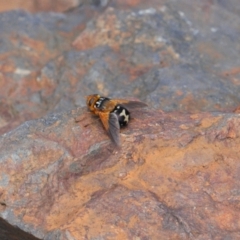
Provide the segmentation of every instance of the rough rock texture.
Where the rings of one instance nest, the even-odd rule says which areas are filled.
[[[240,153],[240,116],[236,114],[218,114],[202,113],[191,115],[174,113],[168,114],[149,109],[142,109],[134,112],[136,117],[121,135],[122,144],[121,149],[116,149],[111,143],[98,120],[89,114],[84,108],[66,113],[57,114],[40,119],[29,121],[9,133],[3,135],[0,141],[1,163],[1,201],[4,206],[1,215],[12,224],[16,225],[42,239],[96,239],[100,237],[104,239],[222,239],[238,239],[240,235],[239,181],[240,163],[239,159]],[[77,124],[74,119],[80,116],[82,120]]]
[[[84,95],[98,92],[102,94],[120,97],[125,96],[134,96],[146,101],[151,105],[166,111],[178,110],[185,112],[214,111],[233,111],[239,104],[239,82],[240,20],[238,16],[230,11],[236,0],[228,1],[226,9],[223,1],[214,4],[210,1],[198,1],[190,5],[187,0],[161,2],[155,1],[143,2],[145,1],[111,1],[107,6],[105,1],[99,2],[99,7],[83,6],[71,11],[66,14],[60,13],[45,13],[31,14],[19,11],[3,13],[0,16],[1,25],[0,30],[1,41],[0,64],[0,92],[1,100],[0,133],[6,132],[27,120],[44,116],[49,112],[58,111],[64,111],[84,104]]]
[[[34,12],[45,11],[54,11],[61,12],[75,7],[81,4],[84,1],[78,0],[57,0],[53,1],[45,0],[10,0],[6,1],[4,0],[0,0],[0,12],[7,11],[15,9],[24,9],[28,11]]]
[[[0,168],[0,216],[11,224],[41,239],[49,240],[110,239],[142,239],[240,239],[240,202],[239,187],[240,95],[240,11],[238,0],[205,1],[175,0],[134,0],[92,1],[59,1],[54,7],[50,1],[25,1],[15,1],[15,5],[10,8],[11,0],[0,10],[23,8],[36,13],[20,11],[0,12]],[[135,110],[130,125],[121,132],[121,149],[113,146],[98,119],[87,112],[84,96],[94,93],[115,97],[128,97],[138,98],[148,103],[150,108]],[[0,227],[0,236],[6,236],[3,223]]]
[[[92,70],[95,76],[85,83],[91,85],[92,90],[121,95],[128,93],[147,100],[147,102],[168,111],[176,109],[183,111],[194,112],[199,111],[228,110],[235,107],[239,102],[239,60],[240,40],[239,17],[227,11],[217,4],[208,6],[205,1],[198,1],[191,4],[187,1],[168,1],[164,4],[156,4],[150,7],[142,9],[123,9],[109,8],[95,21],[85,29],[73,43],[78,50],[96,52],[96,49],[102,49],[101,62],[97,62]],[[109,73],[105,74],[99,71],[99,65],[104,65],[109,69]],[[95,87],[93,82],[97,78],[98,80]],[[106,45],[111,48],[102,50]],[[222,18],[230,20],[223,22]]]
[[[67,82],[58,77],[61,71],[61,62],[58,66],[59,73],[54,72],[55,62],[60,62],[63,57],[62,52],[70,50],[72,40],[76,33],[85,28],[86,22],[97,14],[97,10],[91,8],[83,7],[76,12],[71,14],[49,13],[44,13],[32,15],[26,12],[18,11],[7,12],[0,14],[0,20],[1,24],[0,31],[1,42],[0,61],[0,132],[1,134],[10,130],[27,120],[40,117],[46,115],[46,113],[51,112],[57,103],[61,104],[63,99],[65,99],[64,93],[69,94],[74,90],[75,82],[66,76]],[[66,101],[62,104],[68,106],[68,102]],[[70,68],[66,65],[64,65],[65,70]]]

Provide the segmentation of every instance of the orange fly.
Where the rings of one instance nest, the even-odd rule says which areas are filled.
[[[99,94],[93,94],[95,95],[91,95],[87,96],[87,98],[86,102],[87,106],[91,112],[100,117],[100,119],[104,127],[108,133],[113,142],[118,146],[120,145],[120,139],[119,134],[121,126],[122,127],[127,126],[128,123],[130,119],[130,109],[146,107],[148,105],[144,103],[137,101],[132,101],[121,99],[112,99],[98,95]]]

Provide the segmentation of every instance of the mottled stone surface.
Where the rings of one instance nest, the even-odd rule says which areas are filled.
[[[164,113],[148,109],[142,109],[134,112],[136,116],[121,134],[121,149],[116,149],[111,143],[98,120],[91,116],[84,108],[65,113],[56,114],[42,119],[29,121],[0,138],[1,164],[1,202],[6,205],[0,214],[12,224],[16,225],[42,239],[94,239],[100,236],[105,239],[220,239],[225,236],[235,240],[240,237],[239,180],[240,163],[239,158],[240,115],[236,114],[219,114],[201,113],[192,115],[173,113]],[[82,116],[81,122],[76,123],[74,118]]]
[[[66,13],[45,13],[31,14],[20,11],[1,13],[0,18],[1,24],[0,31],[1,41],[0,64],[0,92],[1,100],[0,133],[6,132],[27,120],[44,116],[49,112],[58,111],[65,111],[75,107],[84,105],[84,95],[97,93],[119,97],[134,96],[146,101],[152,106],[168,111],[178,110],[184,112],[215,111],[232,111],[239,106],[239,55],[240,19],[236,13],[238,8],[233,11],[233,7],[237,0],[225,2],[198,1],[191,5],[187,0],[175,1],[127,1],[108,1],[90,2]]]
[[[240,206],[239,181],[240,163],[239,159],[240,113],[240,10],[238,0],[205,1],[175,0],[132,0],[100,1],[56,1],[55,6],[49,1],[15,1],[15,5],[10,1],[0,6],[0,169],[0,216],[11,224],[43,240],[120,239],[148,240],[153,239],[240,239]],[[94,93],[115,97],[129,97],[138,98],[148,103],[150,107],[134,111],[129,127],[121,131],[121,148],[114,147],[98,119],[87,112],[84,96]],[[0,234],[6,234],[4,222],[0,227]],[[20,7],[33,13],[20,10],[5,12]]]
[[[0,56],[0,134],[7,132],[27,120],[44,116],[48,113],[53,111],[57,103],[68,107],[68,98],[74,90],[75,82],[71,78],[63,75],[61,66],[63,57],[62,53],[71,49],[71,43],[75,36],[75,31],[79,32],[85,28],[86,22],[97,14],[97,9],[83,7],[76,12],[71,14],[53,13],[41,13],[33,15],[29,13],[21,11],[16,11],[1,13],[0,18],[1,23],[0,30],[1,45]],[[64,69],[70,68],[64,63]],[[58,63],[57,72],[55,72],[55,68]],[[59,74],[63,77],[59,79]],[[66,100],[62,103],[65,98]]]
[[[61,12],[75,7],[82,3],[84,1],[78,0],[57,0],[53,1],[45,0],[10,0],[6,1],[4,0],[0,0],[0,12],[14,10],[19,9],[23,9],[31,12],[50,11]]]
[[[239,40],[240,34],[239,24],[240,18],[230,13],[220,5],[216,4],[208,6],[206,2],[199,1],[189,5],[188,1],[168,1],[161,5],[156,3],[152,6],[144,9],[121,9],[109,8],[95,21],[85,29],[73,43],[78,50],[88,50],[93,51],[107,45],[111,49],[106,49],[100,63],[96,65],[104,64],[109,70],[108,74],[99,73],[99,67],[95,70],[102,81],[100,86],[96,86],[91,82],[96,80],[87,81],[94,91],[104,91],[104,93],[112,93],[116,95],[132,94],[146,100],[151,104],[168,111],[176,109],[187,112],[228,110],[236,107],[239,102],[239,57],[240,44]],[[230,21],[221,21],[225,17]]]

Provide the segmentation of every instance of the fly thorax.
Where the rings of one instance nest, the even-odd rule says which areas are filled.
[[[104,97],[100,97],[95,103],[94,108],[95,108],[99,110],[103,110],[106,103],[107,102],[111,99]]]

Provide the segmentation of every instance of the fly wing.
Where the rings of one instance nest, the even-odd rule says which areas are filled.
[[[148,106],[148,105],[142,102],[138,101],[130,101],[126,103],[122,103],[121,105],[122,105],[128,109],[139,108],[143,108]]]
[[[114,113],[105,113],[101,112],[100,114],[99,112],[99,116],[104,126],[104,127],[107,131],[112,141],[118,146],[120,145],[120,138],[119,134],[120,128],[118,118],[116,114]]]
[[[128,109],[139,108],[147,107],[148,106],[147,104],[140,101],[134,101],[122,99],[112,99],[111,101],[115,103],[116,104],[120,104]]]
[[[120,136],[119,131],[120,133],[120,127],[117,115],[114,113],[110,113],[109,120],[109,132],[110,136],[114,143],[118,146],[120,145]]]

